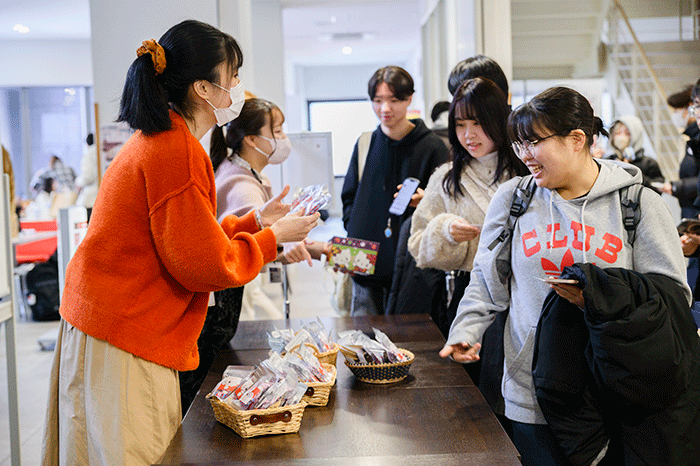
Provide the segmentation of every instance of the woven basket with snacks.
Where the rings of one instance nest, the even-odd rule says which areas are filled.
[[[380,384],[394,383],[402,380],[407,377],[411,365],[414,359],[414,355],[410,351],[403,349],[398,350],[408,358],[404,361],[395,363],[369,364],[365,364],[361,363],[354,352],[345,349],[341,347],[341,350],[346,357],[345,364],[361,382]]]
[[[334,365],[322,363],[325,370],[332,373],[332,380],[329,382],[315,382],[307,383],[308,387],[307,391],[302,400],[306,402],[310,406],[326,406],[328,402],[330,391],[336,381],[337,371]]]
[[[313,346],[307,344],[307,346],[311,346],[314,351],[316,356],[321,363],[325,364],[329,364],[334,366],[336,365],[337,355],[339,350],[339,346],[337,343],[333,343],[333,348],[325,352],[319,353],[317,349]]]
[[[255,410],[238,410],[213,396],[209,395],[207,397],[211,403],[217,421],[223,423],[244,438],[248,438],[263,435],[294,433],[299,431],[304,409],[307,404],[303,399],[300,403],[294,405]]]

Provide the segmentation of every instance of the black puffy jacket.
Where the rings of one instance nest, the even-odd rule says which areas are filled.
[[[683,289],[670,278],[656,274],[643,274],[620,268],[601,269],[592,264],[578,264],[566,268],[562,276],[579,279],[584,286],[585,311],[551,292],[545,301],[537,330],[533,363],[533,377],[539,404],[547,421],[571,463],[575,465],[588,465],[607,444],[606,464],[643,465],[696,465],[700,462],[700,349],[697,331]]]

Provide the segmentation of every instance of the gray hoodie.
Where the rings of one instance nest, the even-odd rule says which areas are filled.
[[[501,185],[490,204],[482,231],[469,285],[460,304],[447,341],[448,345],[464,342],[472,344],[480,342],[484,332],[493,320],[496,313],[510,308],[504,336],[505,357],[502,390],[505,401],[505,414],[509,419],[530,424],[546,424],[535,397],[531,370],[535,333],[544,300],[551,287],[539,280],[551,276],[557,277],[564,267],[578,262],[593,263],[602,268],[620,267],[644,273],[652,272],[668,276],[683,286],[690,304],[691,293],[686,281],[685,263],[677,233],[669,209],[659,195],[648,189],[643,189],[640,201],[641,216],[633,249],[628,243],[622,220],[619,190],[642,180],[639,169],[631,165],[609,160],[598,160],[600,172],[588,195],[566,201],[555,191],[542,188],[536,189],[529,208],[517,221],[513,235],[510,259],[513,273],[509,284],[500,282],[494,260],[503,243],[490,252],[487,247],[501,232],[509,214],[513,192],[520,179],[516,177]]]

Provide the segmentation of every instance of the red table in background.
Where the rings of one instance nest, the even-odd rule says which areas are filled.
[[[33,230],[37,233],[23,236],[13,239],[13,243],[15,246],[15,256],[17,264],[47,261],[57,249],[57,223],[55,219],[48,221],[21,221],[20,224],[23,231]]]

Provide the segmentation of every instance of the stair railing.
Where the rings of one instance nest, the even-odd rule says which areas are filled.
[[[607,15],[607,43],[609,63],[612,68],[613,90],[613,97],[617,98],[620,94],[628,94],[652,144],[658,162],[665,178],[669,181],[678,180],[678,169],[685,150],[685,143],[671,119],[671,111],[666,102],[667,97],[649,61],[630,24],[628,17],[618,0],[613,0]]]

